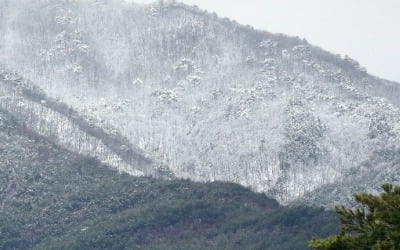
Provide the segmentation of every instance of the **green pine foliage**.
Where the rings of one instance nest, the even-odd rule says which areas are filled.
[[[341,224],[341,231],[339,235],[330,237],[325,239],[315,239],[310,242],[310,247],[316,249],[332,250],[339,249],[345,250],[348,249],[363,249],[392,250],[400,249],[400,186],[394,186],[390,184],[386,184],[382,186],[384,192],[378,196],[365,193],[355,195],[356,200],[363,208],[350,209],[343,207],[337,207],[336,211],[339,217]]]

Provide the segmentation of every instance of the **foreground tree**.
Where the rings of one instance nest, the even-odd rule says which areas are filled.
[[[335,208],[341,223],[341,232],[339,235],[330,237],[325,239],[314,239],[309,243],[312,249],[329,250],[364,249],[377,249],[381,250],[392,249],[400,249],[400,186],[395,187],[389,184],[382,185],[384,192],[378,196],[364,193],[355,195],[356,201],[362,205],[362,208],[352,209],[348,209],[343,206]]]

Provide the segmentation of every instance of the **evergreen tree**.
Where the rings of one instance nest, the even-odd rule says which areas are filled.
[[[378,196],[365,193],[355,195],[356,201],[362,205],[362,208],[350,209],[343,207],[336,207],[336,211],[339,217],[341,224],[341,231],[339,235],[330,237],[325,239],[313,239],[310,243],[311,249],[331,250],[338,249],[342,250],[349,249],[377,249],[381,250],[392,249],[400,249],[400,186],[395,187],[389,184],[382,185],[384,192]]]

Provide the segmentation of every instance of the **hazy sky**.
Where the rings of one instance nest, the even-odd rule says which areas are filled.
[[[362,65],[367,67],[369,72],[383,78],[400,82],[400,0],[183,0],[186,4],[196,5],[211,12],[216,12],[219,16],[231,18],[243,24],[249,24],[257,28],[276,33],[282,33],[304,37],[311,43],[334,53],[346,54],[359,61]],[[132,0],[136,2],[147,3],[153,2],[152,0]]]

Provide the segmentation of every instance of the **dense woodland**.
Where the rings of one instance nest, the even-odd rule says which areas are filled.
[[[83,117],[66,105],[48,97],[44,92],[28,81],[15,74],[3,70],[0,73],[0,83],[2,83],[0,108],[5,111],[13,113],[16,118],[27,127],[35,131],[57,143],[80,154],[98,158],[99,160],[116,168],[120,171],[128,173],[132,175],[148,175],[168,177],[174,176],[171,172],[154,162],[139,149],[130,143],[116,131],[110,128],[100,127],[89,117]]]
[[[333,214],[320,209],[300,207],[282,207],[274,200],[253,192],[238,185],[218,182],[204,184],[196,183],[186,180],[165,180],[146,177],[135,177],[112,170],[95,159],[86,158],[66,150],[18,124],[16,119],[4,112],[0,113],[0,249],[9,249],[202,249],[206,247],[210,249],[278,249],[307,249],[307,243],[311,237],[323,237],[337,232],[337,223]]]
[[[330,209],[339,204],[354,206],[353,194],[363,192],[376,193],[383,183],[400,184],[400,84],[371,76],[363,66],[349,56],[335,55],[314,46],[304,39],[261,31],[172,0],[143,5],[117,0],[0,0],[0,249],[306,249],[311,238],[322,238],[339,232],[339,222]],[[331,244],[356,243],[354,231],[344,229],[341,234],[311,243],[331,249]],[[382,229],[372,241],[360,235],[363,242],[380,244]],[[383,224],[364,214],[378,230]],[[342,212],[350,219],[352,211],[342,208]],[[398,196],[399,188],[387,191]],[[387,236],[389,244],[398,236]],[[399,204],[397,196],[389,201]]]
[[[176,176],[204,182],[216,180],[234,182],[268,194],[286,205],[300,200],[308,204],[323,204],[328,207],[340,202],[348,202],[351,192],[378,190],[381,183],[398,181],[400,126],[399,116],[400,85],[371,76],[358,62],[347,56],[334,55],[312,45],[303,39],[260,31],[174,1],[163,1],[150,5],[140,5],[121,1],[27,0],[3,0],[0,9],[0,60],[4,72],[14,72],[33,84],[62,106],[73,111],[73,115],[54,109],[46,99],[32,99],[29,95],[17,96],[4,79],[0,84],[2,107],[6,106],[18,117],[27,121],[29,127],[42,135],[54,137],[71,150],[93,156],[132,175]],[[87,125],[96,127],[96,134],[88,133]]]

